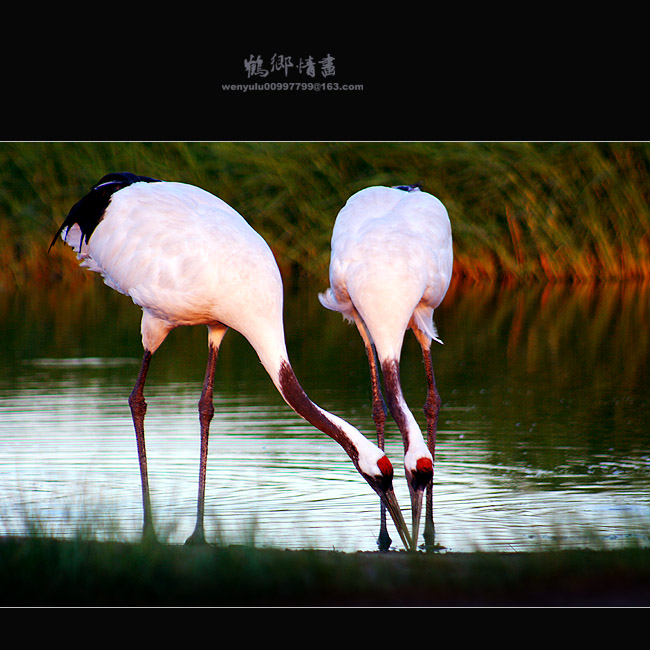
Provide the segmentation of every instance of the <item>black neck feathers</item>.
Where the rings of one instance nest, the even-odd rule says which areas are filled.
[[[77,223],[82,233],[82,241],[80,241],[80,247],[83,240],[87,243],[91,235],[102,218],[112,195],[117,191],[138,182],[159,182],[159,180],[144,176],[140,176],[127,172],[107,174],[98,181],[83,198],[72,207],[68,215],[54,236],[49,248],[53,246],[63,230]]]
[[[394,189],[397,189],[409,192],[416,191],[421,191],[422,189],[422,183],[419,182],[411,185],[403,185],[393,186]]]
[[[340,444],[358,468],[359,452],[352,442],[339,427],[326,416],[308,397],[299,383],[292,369],[288,362],[283,361],[279,374],[279,380],[282,393],[288,403],[298,414],[317,428],[328,435]]]

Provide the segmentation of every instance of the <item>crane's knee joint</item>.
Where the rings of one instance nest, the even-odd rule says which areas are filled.
[[[438,416],[441,406],[441,397],[437,394],[434,396],[428,396],[423,408],[424,413],[426,417],[431,418],[435,418]]]
[[[144,417],[147,409],[147,405],[144,396],[140,393],[132,393],[129,397],[129,404],[132,414],[136,416]]]
[[[385,422],[387,413],[385,407],[379,404],[374,404],[372,412],[372,416],[375,423],[383,425]]]
[[[205,399],[202,398],[199,402],[198,407],[199,413],[201,418],[205,420],[206,418],[209,422],[213,418],[215,411],[214,406],[211,400]]]

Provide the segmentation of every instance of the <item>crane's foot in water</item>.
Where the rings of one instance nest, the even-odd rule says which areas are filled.
[[[387,532],[386,528],[382,528],[377,539],[377,544],[380,551],[388,551],[392,543],[392,540]]]
[[[153,524],[149,523],[145,523],[142,530],[141,541],[144,544],[158,544],[159,542],[158,538],[155,531]]]
[[[185,545],[195,545],[193,546],[208,545],[205,537],[204,531],[202,527],[197,527],[191,535],[187,539],[185,542]]]
[[[433,520],[427,520],[425,524],[425,529],[423,534],[424,540],[423,549],[428,552],[433,552],[440,551],[445,549],[445,547],[441,545],[436,543],[435,526]]]

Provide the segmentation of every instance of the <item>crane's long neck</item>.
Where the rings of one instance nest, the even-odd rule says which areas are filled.
[[[311,424],[328,435],[341,445],[356,465],[359,465],[360,445],[367,441],[356,429],[343,420],[319,407],[311,401],[300,384],[289,362],[285,358],[280,365],[277,381],[273,378],[283,398],[292,409]]]
[[[395,359],[385,359],[381,363],[385,384],[388,405],[391,415],[395,421],[403,437],[405,453],[411,449],[412,453],[416,451],[416,447],[424,447],[424,440],[420,428],[406,403],[401,387],[399,367],[399,361]]]
[[[360,432],[346,421],[314,404],[307,395],[298,380],[289,361],[283,334],[283,328],[276,323],[275,327],[267,324],[266,328],[255,328],[243,332],[256,351],[263,365],[283,398],[292,409],[316,428],[330,436],[344,449],[358,469],[367,473],[383,453]]]

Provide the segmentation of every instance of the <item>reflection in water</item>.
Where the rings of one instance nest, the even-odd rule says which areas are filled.
[[[648,543],[650,517],[649,346],[650,287],[617,283],[603,286],[542,285],[513,289],[491,286],[453,286],[435,318],[445,345],[433,348],[436,377],[443,401],[438,436],[434,507],[438,542],[453,551],[476,549],[526,550],[560,541],[571,546],[594,540],[601,544]],[[0,296],[0,510],[0,534],[21,534],[31,520],[53,535],[71,535],[87,524],[97,536],[138,539],[142,517],[138,462],[127,399],[140,363],[139,311],[128,299],[90,281],[75,291],[55,290]],[[236,332],[226,334],[217,369],[206,497],[206,526],[209,539],[296,548],[307,547],[345,550],[376,550],[379,515],[378,500],[336,444],[297,416],[284,404],[247,342]],[[193,528],[196,504],[199,434],[197,406],[207,353],[206,332],[201,327],[176,330],[153,359],[147,390],[147,441],[153,502],[159,530],[181,544]],[[322,310],[316,297],[321,285],[288,292],[285,309],[288,347],[297,376],[313,400],[352,422],[372,438],[374,434],[365,353],[357,334],[336,314]],[[422,427],[426,385],[419,347],[409,333],[404,346],[401,375],[405,396]],[[401,436],[392,421],[387,427],[387,452],[396,467],[396,493],[404,509],[410,503],[401,465]]]

